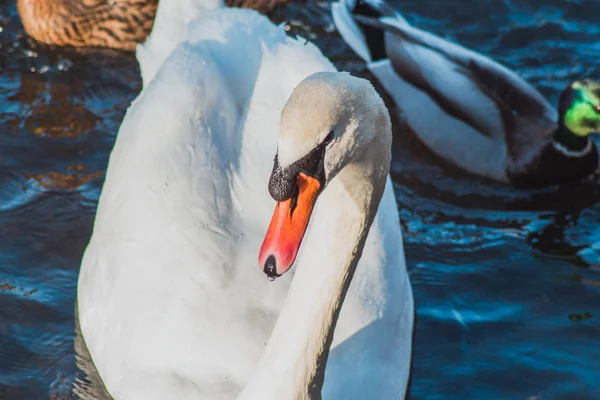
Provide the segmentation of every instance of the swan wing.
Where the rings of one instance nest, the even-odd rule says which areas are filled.
[[[276,148],[280,113],[295,85],[313,72],[335,69],[313,44],[287,36],[283,28],[272,25],[267,18],[251,10],[226,9],[208,12],[188,24],[184,38],[173,46],[163,60],[156,58],[157,69],[127,113],[118,134],[110,160],[91,239],[82,262],[78,291],[81,330],[100,375],[112,394],[138,396],[142,387],[147,399],[164,399],[170,392],[178,398],[233,398],[252,373],[283,303],[292,274],[271,286],[256,266],[257,253],[275,204],[266,190]]]

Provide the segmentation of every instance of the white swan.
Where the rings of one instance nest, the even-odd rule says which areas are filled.
[[[79,320],[83,337],[107,390],[116,399],[241,399],[282,400],[323,399],[400,399],[405,395],[410,369],[413,323],[413,297],[407,274],[395,200],[388,175],[391,136],[389,117],[382,101],[367,81],[337,72],[313,44],[287,37],[283,30],[252,10],[225,9],[207,12],[192,22],[184,36],[171,35],[172,52],[167,51],[170,43],[155,30],[145,50],[145,87],[128,111],[113,150],[98,207],[93,234],[82,263],[78,289]],[[276,212],[260,255],[270,275],[283,274],[296,261],[289,273],[270,283],[255,265],[273,210],[295,207],[290,220]],[[275,204],[267,190],[274,154],[278,154],[269,189],[280,202]],[[159,15],[175,2],[160,1]],[[161,66],[153,69],[152,53]],[[294,192],[296,177],[300,192]]]

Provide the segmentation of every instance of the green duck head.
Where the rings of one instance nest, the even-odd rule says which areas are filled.
[[[571,83],[562,93],[559,100],[559,124],[561,128],[566,128],[580,140],[585,139],[593,132],[600,132],[600,83],[590,79],[582,79]]]

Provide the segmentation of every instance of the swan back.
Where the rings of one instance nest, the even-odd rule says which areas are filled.
[[[178,44],[189,39],[188,30],[188,23],[206,14],[224,7],[224,0],[181,0],[177,1],[167,0],[159,3],[152,30],[144,43],[137,46],[136,53],[144,86],[153,78],[165,59]],[[217,29],[214,33],[219,35],[224,29]]]
[[[265,17],[251,10],[224,9],[192,21],[185,41],[175,46],[127,112],[110,157],[105,183],[99,201],[93,234],[82,261],[78,297],[82,331],[96,365],[109,390],[127,390],[130,373],[163,368],[192,381],[214,387],[213,377],[227,378],[235,393],[245,382],[262,349],[260,345],[271,330],[290,279],[274,287],[256,270],[256,257],[274,204],[267,191],[268,178],[276,148],[280,113],[293,88],[306,76],[317,71],[335,70],[314,45],[287,36],[283,28],[272,25]],[[215,315],[211,304],[226,305]],[[203,36],[220,35],[220,40],[203,40]],[[149,346],[153,349],[151,361],[146,357]],[[159,391],[149,398],[163,398]],[[210,330],[203,324],[207,320],[211,321]],[[191,354],[203,354],[203,361]]]

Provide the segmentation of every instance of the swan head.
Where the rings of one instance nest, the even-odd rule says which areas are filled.
[[[566,127],[575,135],[582,138],[587,138],[591,133],[600,132],[600,83],[590,79],[582,79],[572,83],[564,90],[559,99],[559,111],[560,123]]]
[[[295,259],[319,195],[343,168],[364,152],[377,134],[391,135],[389,115],[384,103],[368,80],[351,76],[347,73],[321,72],[308,76],[295,88],[282,111],[278,147],[269,184],[269,192],[277,204],[259,255],[259,267],[271,278],[278,277],[290,269]]]

